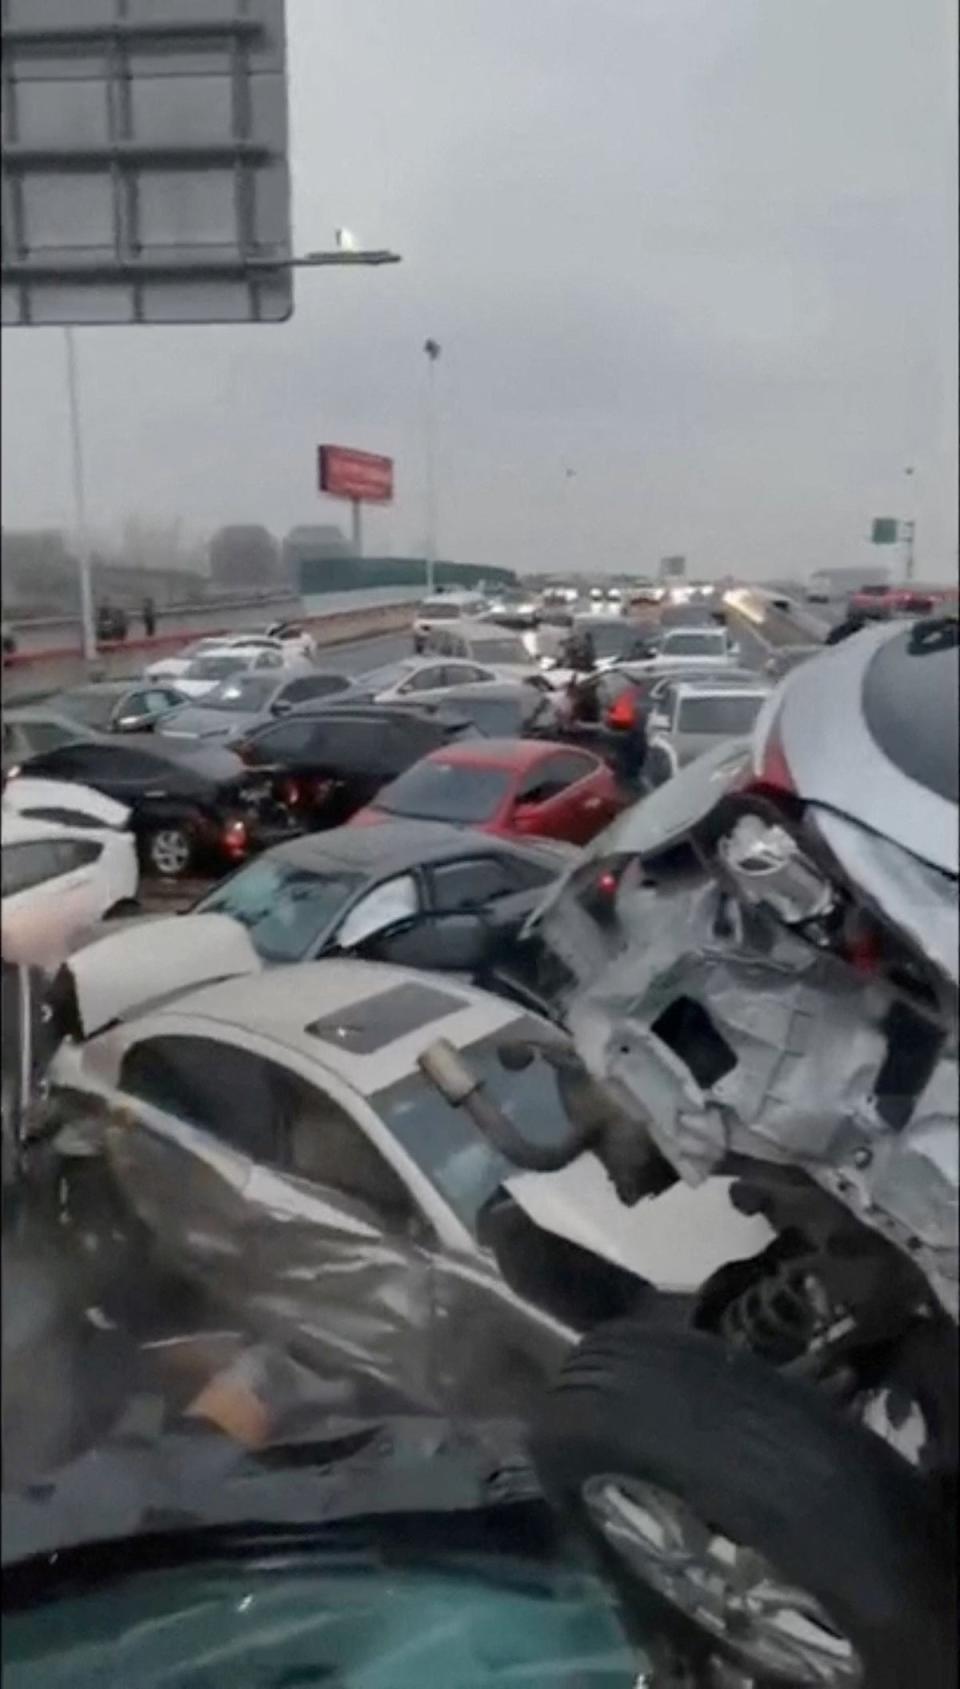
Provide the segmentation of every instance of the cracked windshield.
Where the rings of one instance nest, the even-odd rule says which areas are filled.
[[[2,0],[2,1673],[10,1689],[957,1689],[958,1147],[957,12],[940,0]]]

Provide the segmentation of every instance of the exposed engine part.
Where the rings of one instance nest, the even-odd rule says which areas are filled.
[[[833,1307],[809,1260],[785,1261],[767,1276],[761,1277],[725,1308],[720,1324],[722,1335],[734,1346],[749,1349],[779,1367],[806,1356],[815,1341],[825,1335],[840,1316],[840,1311]]]

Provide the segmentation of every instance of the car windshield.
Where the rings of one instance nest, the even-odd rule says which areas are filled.
[[[726,649],[725,635],[706,632],[699,633],[691,631],[671,633],[664,636],[661,648],[664,657],[674,658],[678,656],[705,656],[715,658]]]
[[[249,665],[249,657],[242,654],[220,654],[200,657],[189,663],[183,677],[184,681],[199,680],[220,680],[246,669]]]
[[[55,701],[55,707],[59,713],[94,729],[104,729],[110,726],[120,695],[114,692],[76,691],[60,695]]]
[[[511,770],[474,764],[424,760],[402,775],[376,797],[376,806],[387,814],[462,824],[479,824],[492,819],[511,790],[515,777]]]
[[[480,662],[496,665],[521,665],[529,666],[531,660],[528,652],[522,641],[503,638],[475,639],[470,641],[470,653],[472,658]]]
[[[292,963],[311,955],[335,919],[364,883],[364,875],[343,870],[316,871],[278,860],[263,860],[251,863],[199,901],[193,913],[229,915],[247,929],[260,959],[270,964]]]
[[[244,675],[237,674],[236,678],[228,678],[215,687],[203,701],[203,708],[232,713],[256,713],[265,708],[276,688],[276,680],[266,676]]]
[[[765,692],[746,695],[712,695],[708,697],[689,697],[681,701],[679,713],[678,730],[681,734],[738,736],[749,732],[766,697]]]
[[[517,1170],[492,1147],[463,1109],[454,1109],[434,1087],[417,1079],[408,1079],[376,1095],[372,1100],[379,1116],[471,1233],[476,1233],[479,1214],[504,1181]],[[556,1070],[537,1058],[520,1072],[508,1072],[498,1058],[496,1040],[489,1039],[468,1047],[461,1053],[471,1073],[516,1126],[537,1143],[554,1144],[568,1134],[571,1125],[558,1089]],[[517,1022],[510,1028],[511,1038],[523,1035],[523,1023]],[[531,1022],[531,1029],[542,1035],[542,1029]]]
[[[633,645],[639,638],[638,630],[627,621],[613,623],[584,623],[589,632],[597,657],[602,659],[621,655]]]

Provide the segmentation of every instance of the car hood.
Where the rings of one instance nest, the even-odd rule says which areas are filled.
[[[256,713],[242,713],[211,709],[197,708],[189,705],[178,709],[166,719],[159,730],[161,737],[177,740],[228,740],[240,735],[258,725],[262,718]]]
[[[211,679],[205,680],[185,677],[181,674],[177,679],[178,690],[187,698],[201,698],[208,695],[220,683],[219,679]]]
[[[63,966],[73,982],[80,1029],[86,1039],[149,1002],[220,980],[259,973],[264,969],[245,928],[225,914],[198,914],[187,916],[165,916],[132,923],[81,946]]]
[[[30,814],[38,810],[70,810],[87,815],[100,826],[113,830],[125,829],[131,812],[128,807],[85,785],[27,776],[20,776],[8,782],[3,792],[3,808],[21,814]]]

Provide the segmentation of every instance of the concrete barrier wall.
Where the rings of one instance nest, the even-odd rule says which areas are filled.
[[[136,678],[147,664],[165,655],[171,655],[193,640],[237,631],[236,623],[211,627],[193,627],[157,634],[151,639],[140,637],[101,647],[95,667],[89,668],[79,651],[72,647],[18,652],[4,663],[3,694],[5,701],[14,702],[18,697],[43,695],[92,678]],[[297,623],[310,630],[319,647],[332,649],[341,644],[407,630],[412,624],[415,605],[410,602],[359,608],[322,616],[298,615]]]

